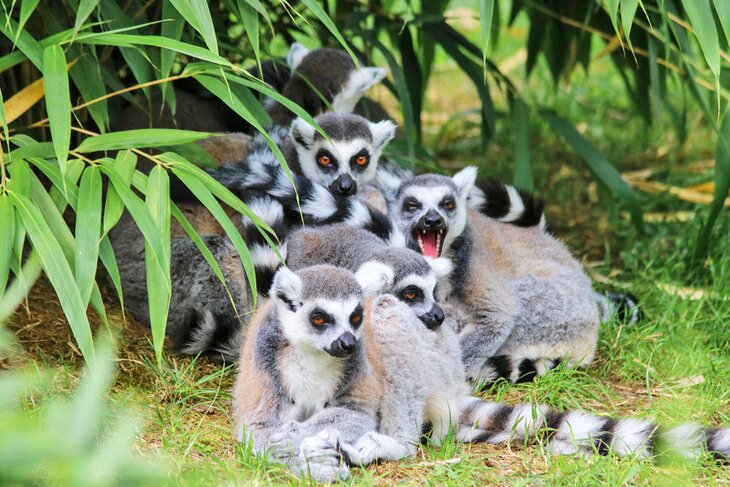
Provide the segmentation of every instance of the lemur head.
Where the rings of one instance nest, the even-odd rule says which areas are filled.
[[[319,97],[324,97],[335,112],[348,113],[352,112],[356,104],[368,89],[381,81],[388,73],[387,68],[375,67],[356,67],[350,56],[343,50],[324,48],[310,50],[299,43],[293,43],[286,60],[294,73],[283,94],[298,103],[312,115],[317,115],[329,110]]]
[[[270,295],[274,301],[274,305],[283,334],[292,345],[300,349],[308,349],[316,353],[321,352],[336,358],[344,358],[351,355],[357,350],[363,323],[365,318],[363,314],[363,298],[379,292],[390,283],[392,272],[385,266],[371,269],[366,273],[356,275],[347,270],[328,265],[317,265],[294,272],[285,267],[281,267],[274,277]]]
[[[386,195],[389,202],[389,212],[396,226],[404,235],[407,247],[412,249],[427,257],[436,258],[447,252],[453,242],[465,230],[467,219],[468,201],[476,179],[477,171],[476,167],[470,166],[463,169],[452,177],[430,174],[420,175],[402,183],[396,188],[388,188]],[[381,182],[387,185],[387,180]]]
[[[384,291],[394,296],[408,305],[428,329],[434,330],[441,325],[445,317],[442,309],[438,305],[434,297],[434,292],[437,282],[451,272],[452,267],[450,261],[446,259],[426,259],[411,250],[402,248],[388,248],[374,254],[373,259],[363,264],[357,274],[365,274],[369,272],[374,275],[381,273],[380,269],[384,266],[390,269],[393,276],[388,287]]]
[[[396,125],[389,120],[373,123],[358,115],[329,112],[318,116],[314,119],[331,140],[326,139],[303,119],[298,118],[292,123],[291,132],[302,173],[309,179],[328,188],[334,195],[351,196],[357,192],[357,187],[370,181],[375,177],[379,158],[385,146],[395,135]]]

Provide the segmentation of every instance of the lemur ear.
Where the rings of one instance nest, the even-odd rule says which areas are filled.
[[[297,311],[301,306],[300,298],[302,289],[302,282],[299,276],[286,267],[282,266],[274,276],[272,286],[269,295],[272,296],[286,304],[291,311]]]
[[[394,278],[393,270],[388,266],[380,262],[374,261],[368,261],[361,265],[355,274],[356,278],[362,289],[364,296],[371,296],[382,292],[392,287]]]
[[[312,145],[315,133],[315,129],[302,118],[297,118],[292,122],[291,129],[292,138],[296,144],[305,148],[305,149],[309,149]]]
[[[287,56],[287,63],[292,71],[296,70],[305,56],[311,51],[299,42],[296,42],[291,45],[290,50]]]
[[[467,166],[452,177],[452,180],[459,190],[460,195],[466,195],[471,192],[473,187],[475,186],[477,175],[477,168],[474,166]]]
[[[441,257],[437,258],[430,258],[426,258],[431,268],[437,276],[437,280],[440,280],[448,276],[453,270],[453,265],[450,259]]]
[[[355,78],[358,82],[356,89],[358,92],[363,93],[384,79],[389,72],[387,68],[377,67],[365,67],[355,71]]]
[[[384,120],[376,123],[368,122],[371,130],[373,142],[373,152],[381,152],[385,145],[395,137],[397,125],[389,120]]]
[[[381,191],[388,204],[395,203],[396,195],[398,189],[405,180],[398,174],[383,167],[379,167],[376,173],[375,182],[377,186]]]

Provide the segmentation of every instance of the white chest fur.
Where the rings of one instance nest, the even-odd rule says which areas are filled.
[[[284,385],[293,403],[289,420],[303,421],[324,407],[324,405],[332,399],[340,382],[345,364],[343,360],[336,359],[320,351],[304,352],[298,352],[292,351],[283,358],[280,369],[282,374]]]

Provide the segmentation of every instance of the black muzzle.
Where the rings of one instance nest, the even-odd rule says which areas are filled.
[[[325,351],[333,357],[342,358],[350,355],[355,351],[357,344],[357,339],[352,333],[346,332],[336,339],[330,345]]]
[[[430,311],[424,314],[419,316],[419,317],[429,330],[434,330],[438,328],[443,322],[445,318],[443,311],[438,305],[434,304]]]
[[[342,174],[335,179],[329,186],[329,190],[334,194],[345,196],[351,196],[357,193],[357,182],[348,174]]]

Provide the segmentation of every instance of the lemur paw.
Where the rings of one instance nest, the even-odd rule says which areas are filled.
[[[270,436],[270,445],[274,451],[274,456],[281,458],[292,456],[296,456],[298,450],[299,430],[299,423],[292,421],[281,426],[278,431]]]
[[[338,446],[340,442],[340,435],[338,431],[332,428],[327,428],[316,435],[303,439],[300,445],[299,458],[310,461],[322,457],[333,457],[339,460],[340,454],[338,450]]]
[[[340,439],[338,431],[332,428],[327,428],[316,435],[303,439],[301,443],[297,462],[291,469],[297,474],[303,473],[307,474],[317,481],[322,482],[330,482],[347,479],[350,475],[349,468],[342,458],[338,447]]]
[[[353,444],[340,443],[340,449],[347,457],[350,464],[364,466],[369,464],[377,460],[397,460],[416,452],[414,447],[413,452],[406,446],[389,436],[384,435],[371,431],[363,435]]]

